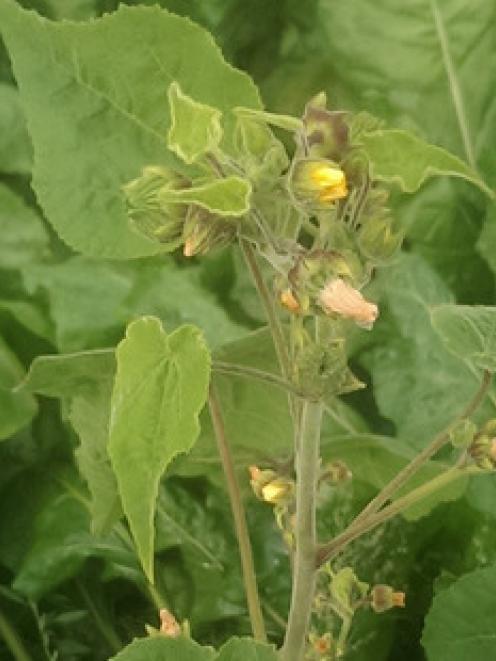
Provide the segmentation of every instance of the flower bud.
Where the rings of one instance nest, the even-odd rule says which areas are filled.
[[[377,613],[381,613],[396,607],[405,607],[405,592],[394,591],[393,588],[387,585],[377,585],[372,588],[370,595],[370,601],[372,609]]]
[[[325,465],[322,475],[322,479],[327,479],[331,484],[336,485],[341,484],[348,481],[352,478],[352,473],[346,464],[340,460],[336,460]]]
[[[286,503],[292,497],[294,489],[294,485],[292,481],[284,478],[276,478],[261,488],[262,497],[264,501],[270,504],[275,505]]]
[[[168,168],[157,166],[148,166],[143,169],[141,176],[131,181],[122,188],[126,200],[129,219],[138,231],[152,239],[165,243],[176,243],[180,245],[187,208],[185,205],[169,205],[159,202],[159,192],[165,188],[181,189],[189,185],[188,181]]]
[[[382,219],[369,219],[361,229],[358,236],[358,245],[363,255],[375,263],[380,264],[384,264],[394,255],[401,245],[403,238],[401,233],[393,233],[389,221]]]
[[[237,228],[237,224],[235,219],[216,216],[208,211],[197,206],[191,206],[188,211],[184,227],[184,247],[183,252],[186,257],[190,257],[196,255],[202,255],[215,248],[219,248],[224,246],[231,242],[236,234]]]
[[[335,201],[345,198],[348,194],[346,175],[338,165],[332,161],[324,159],[302,159],[294,162],[290,176],[290,190],[296,202],[306,210],[310,212],[316,212],[325,210],[331,207]]]
[[[491,438],[486,434],[478,434],[469,449],[469,453],[478,467],[484,470],[492,470],[496,468],[496,437]]]
[[[280,294],[280,301],[283,306],[292,313],[296,313],[300,312],[300,305],[294,295],[291,289],[289,288],[285,290]]]
[[[159,615],[161,624],[160,627],[160,633],[167,637],[175,638],[181,635],[181,628],[179,624],[173,614],[168,611],[168,610],[164,608],[160,610]]]
[[[319,302],[323,310],[328,314],[334,313],[345,318],[351,319],[360,326],[370,330],[378,315],[378,309],[376,305],[366,300],[359,291],[355,289],[341,278],[336,278],[329,281],[321,291],[319,297]]]
[[[318,637],[313,636],[311,640],[312,649],[317,655],[322,656],[327,655],[331,652],[333,644],[332,636],[329,632],[323,635]]]
[[[277,505],[285,503],[292,497],[294,489],[294,485],[293,481],[287,478],[278,476],[276,472],[270,469],[261,470],[256,466],[250,466],[249,469],[251,479],[250,484],[257,498],[273,505]]]
[[[349,131],[347,121],[348,112],[340,111],[330,111],[326,109],[327,101],[325,93],[321,92],[308,102],[305,108],[305,112],[303,117],[304,131],[303,139],[306,151],[312,156],[333,159],[341,159],[349,148]]]
[[[477,431],[477,427],[471,420],[467,419],[458,422],[454,428],[450,431],[450,441],[454,447],[467,448],[472,442]]]

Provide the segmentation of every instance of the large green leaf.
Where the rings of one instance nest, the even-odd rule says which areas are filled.
[[[0,252],[0,264],[3,269],[16,268],[35,260],[39,260],[48,254],[48,236],[41,220],[32,208],[28,207],[22,199],[3,184],[0,184],[0,231],[1,235]]]
[[[484,369],[492,372],[496,371],[496,307],[472,306],[442,305],[431,308],[431,315],[433,326],[447,346],[455,355],[466,360],[477,369]]]
[[[12,85],[0,82],[0,172],[29,174],[31,170],[32,149],[27,132],[24,118],[20,104],[18,91]]]
[[[32,599],[38,599],[63,581],[77,574],[84,560],[92,554],[93,541],[88,530],[89,519],[88,512],[79,500],[70,495],[61,492],[44,507],[35,518],[32,544],[23,559],[14,583],[15,589]]]
[[[212,648],[202,647],[190,639],[182,637],[178,638],[168,638],[160,636],[141,639],[137,639],[108,661],[213,661],[216,657],[215,651]]]
[[[439,147],[427,143],[408,131],[391,129],[393,130],[379,130],[364,134],[361,139],[364,148],[371,162],[373,176],[377,179],[398,184],[404,192],[411,193],[417,191],[428,178],[435,176],[447,176],[463,178],[477,186],[493,199],[495,195],[473,169],[468,166],[459,158]]]
[[[160,250],[160,245],[135,232],[128,223],[121,186],[135,177],[145,165],[156,164],[184,168],[167,148],[166,134],[169,126],[167,91],[171,79],[176,79],[184,91],[199,101],[226,111],[241,103],[249,107],[260,107],[260,100],[251,79],[225,63],[209,34],[189,21],[155,7],[121,8],[115,13],[86,24],[53,23],[23,10],[12,0],[4,0],[0,6],[0,28],[13,62],[35,154],[33,186],[48,218],[62,238],[74,248],[89,255],[125,258],[153,254]],[[226,146],[232,132],[227,121]]]
[[[276,661],[278,657],[273,647],[247,638],[232,638],[221,648],[216,658],[216,661],[238,661],[242,659],[245,661]]]
[[[462,157],[472,166],[477,162],[486,175],[491,176],[486,164],[495,161],[491,148],[496,102],[486,91],[493,88],[496,75],[493,67],[487,65],[494,56],[494,41],[496,26],[496,6],[486,0],[475,0],[469,5],[462,0],[414,0],[408,4],[408,12],[394,0],[381,0],[372,4],[365,0],[357,0],[351,3],[320,3],[320,20],[327,33],[323,50],[328,69],[326,84],[341,107],[350,107],[356,110],[364,109],[400,128],[411,129],[431,142],[442,146]]]
[[[170,261],[146,260],[135,260],[124,263],[99,260],[78,256],[56,264],[34,264],[23,268],[24,284],[31,294],[45,293],[48,297],[51,316],[54,322],[56,344],[61,351],[76,351],[88,348],[114,345],[121,336],[127,322],[136,316],[152,314],[160,317],[171,330],[182,323],[194,323],[201,326],[210,345],[214,346],[243,335],[243,328],[232,321],[224,310],[219,305],[215,295],[206,289],[201,280],[201,268],[195,264],[181,269]]]
[[[422,642],[427,654],[429,661],[464,661],[475,658],[490,659],[496,657],[496,632],[494,624],[494,613],[496,606],[496,597],[493,587],[496,581],[496,567],[494,565],[465,575],[448,588],[436,595],[426,619]]]
[[[111,393],[110,384],[104,382],[99,384],[84,394],[74,397],[71,403],[69,419],[80,439],[80,444],[76,451],[76,458],[80,472],[87,484],[91,495],[92,532],[97,535],[108,532],[122,513],[115,476],[110,465],[107,449],[109,429],[110,397]]]
[[[430,306],[454,302],[451,293],[423,259],[414,255],[401,255],[395,264],[382,272],[376,284],[383,294],[379,303],[381,315],[368,339],[375,347],[360,358],[371,372],[375,397],[381,413],[395,423],[397,435],[416,447],[423,447],[433,435],[450,423],[465,407],[480,385],[479,373],[448,351],[432,327],[430,313]],[[486,407],[481,409],[478,414],[483,417],[494,412],[494,390]]]
[[[43,395],[49,397],[62,398],[69,398],[92,391],[101,384],[109,383],[113,380],[115,369],[115,357],[113,349],[104,349],[63,355],[38,356],[33,362],[24,380],[18,385],[18,389]]]
[[[176,639],[157,636],[146,639],[136,640],[109,661],[242,661],[276,661],[277,657],[274,648],[268,645],[259,643],[250,638],[231,638],[217,653],[210,647],[201,647],[190,639],[181,637]]]
[[[167,336],[158,318],[146,317],[129,324],[125,338],[117,348],[117,369],[111,405],[109,452],[123,506],[146,574],[153,582],[154,520],[155,506],[160,478],[175,455],[190,450],[199,433],[198,416],[205,403],[209,381],[210,357],[200,332],[192,326],[184,326]]]
[[[13,434],[19,429],[25,426],[31,421],[37,410],[36,403],[33,398],[29,393],[21,392],[13,392],[12,388],[19,382],[23,375],[23,369],[17,358],[12,352],[4,341],[0,335],[0,440],[6,439]]]

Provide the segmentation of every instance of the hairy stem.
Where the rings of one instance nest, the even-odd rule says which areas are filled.
[[[370,516],[358,524],[352,526],[326,544],[322,545],[317,553],[315,566],[319,567],[333,558],[339,553],[352,541],[392,518],[428,496],[462,477],[472,474],[481,474],[486,472],[476,466],[471,466],[463,468],[453,467],[398,499],[380,511]]]
[[[247,366],[215,360],[212,365],[213,372],[249,378],[271,384],[297,396],[303,396],[302,392],[290,382],[275,374]]]
[[[296,504],[295,547],[292,595],[287,630],[281,653],[282,661],[301,661],[304,655],[307,635],[312,609],[312,602],[315,590],[316,573],[315,556],[317,548],[316,517],[316,490],[319,467],[319,454],[321,426],[323,407],[322,403],[306,401],[301,405],[296,446]]]
[[[370,514],[377,512],[388,499],[398,490],[434,455],[446,444],[450,441],[450,432],[462,421],[470,417],[482,402],[491,384],[492,376],[490,372],[485,371],[482,380],[481,384],[474,396],[465,409],[448,427],[435,437],[433,441],[423,450],[392,479],[367,505],[358,515],[349,527],[352,528],[360,524],[368,518]]]
[[[254,639],[261,641],[266,641],[265,626],[258,591],[252,551],[247,525],[245,512],[226,435],[218,397],[212,384],[209,396],[209,403],[210,413],[228,489],[238,543],[240,555],[247,602]]]
[[[31,657],[28,653],[17,633],[10,622],[0,610],[0,636],[5,641],[6,645],[15,661],[32,661]]]
[[[246,240],[241,240],[240,244],[245,260],[253,279],[256,288],[264,308],[266,314],[269,327],[272,335],[277,356],[282,373],[286,381],[290,376],[290,369],[289,356],[283,331],[269,290],[263,278],[262,274],[258,265],[255,253],[250,243]]]

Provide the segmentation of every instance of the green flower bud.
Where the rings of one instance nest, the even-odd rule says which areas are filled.
[[[496,438],[488,436],[487,434],[481,433],[474,440],[469,449],[469,453],[478,467],[485,470],[492,470],[496,468]]]
[[[335,162],[325,159],[302,159],[294,161],[290,172],[289,183],[289,190],[297,204],[309,213],[327,210],[337,201],[348,196],[346,176],[344,172]]]
[[[466,419],[459,422],[450,433],[450,440],[453,446],[463,448],[469,447],[472,442],[477,431],[477,426],[470,420]]]
[[[187,187],[189,184],[186,179],[169,169],[161,166],[148,166],[143,169],[141,176],[131,181],[123,187],[129,218],[133,226],[140,232],[150,238],[164,243],[180,245],[187,208],[185,205],[165,205],[159,202],[159,192],[165,188],[179,189]]]
[[[390,260],[400,247],[403,240],[403,234],[400,232],[394,233],[391,229],[390,222],[384,219],[376,218],[367,220],[359,232],[358,237],[358,245],[361,252],[364,256],[376,264],[384,264]]]
[[[191,205],[189,208],[184,226],[183,239],[184,237],[184,255],[188,257],[205,254],[213,249],[222,247],[230,243],[234,238],[236,234],[239,219],[217,216],[200,207]]]

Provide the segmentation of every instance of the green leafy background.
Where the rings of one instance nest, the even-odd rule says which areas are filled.
[[[202,412],[200,438],[189,456],[175,458],[159,488],[156,517],[155,592],[151,592],[121,517],[105,449],[115,348],[132,319],[148,314],[161,320],[167,334],[186,323],[200,326],[215,359],[276,371],[276,360],[238,254],[231,248],[188,263],[181,256],[151,256],[157,249],[128,226],[117,190],[147,163],[178,164],[166,147],[167,89],[172,75],[192,97],[225,111],[236,105],[260,107],[258,93],[249,79],[226,64],[208,35],[180,15],[185,15],[211,32],[228,62],[252,76],[269,111],[300,114],[308,97],[324,89],[333,107],[369,111],[391,128],[407,130],[463,159],[489,188],[495,189],[496,85],[496,3],[492,0],[412,0],[407,7],[395,0],[341,2],[281,0],[162,0],[158,4],[176,15],[118,5],[117,0],[24,0],[19,3],[56,22],[43,24],[35,14],[18,14],[14,0],[0,0],[0,27],[13,60],[0,48],[0,609],[33,659],[87,660],[143,658],[140,651],[118,652],[149,624],[158,626],[157,603],[167,603],[180,619],[188,619],[196,641],[220,648],[230,636],[250,635],[230,512],[208,416]],[[340,529],[374,491],[462,409],[477,386],[481,368],[495,361],[494,335],[496,216],[494,203],[483,191],[455,178],[428,180],[415,196],[394,194],[394,211],[407,236],[402,254],[369,287],[382,312],[373,332],[353,336],[353,368],[369,388],[328,404],[323,446],[325,458],[347,460],[356,477],[342,489],[322,494],[320,525],[323,536]],[[429,510],[392,522],[350,546],[340,563],[355,566],[362,581],[393,584],[407,593],[407,609],[378,616],[364,611],[356,621],[346,658],[355,661],[436,661],[496,656],[496,642],[486,618],[496,607],[495,482],[486,476],[429,504]],[[269,638],[280,643],[289,597],[289,564],[269,509],[249,495],[246,467],[270,455],[286,460],[290,447],[287,401],[279,390],[224,375],[215,375],[246,503]],[[456,304],[488,311],[474,321],[489,338],[481,345],[476,334],[460,348],[467,316]],[[205,659],[272,659],[271,650],[228,650],[219,654],[204,650]],[[164,641],[149,640],[149,658],[165,659]],[[495,416],[496,393],[493,389],[480,417]],[[78,23],[108,13],[102,23]],[[184,35],[177,44],[163,33]],[[484,636],[484,647],[472,645],[475,637]],[[10,655],[0,639],[0,659]],[[176,659],[190,659],[186,647]],[[125,5],[156,5],[156,0]]]

